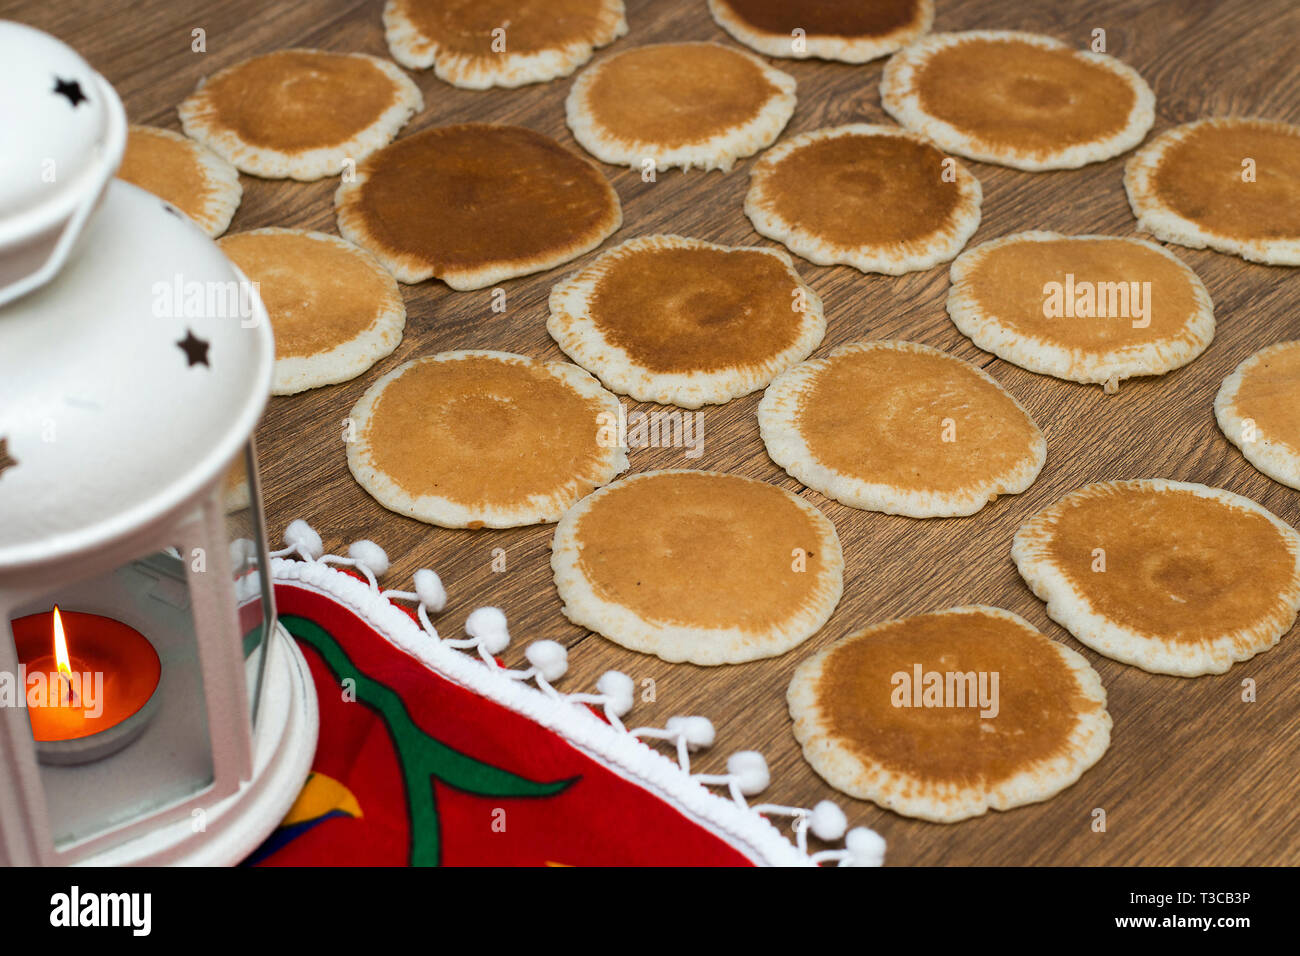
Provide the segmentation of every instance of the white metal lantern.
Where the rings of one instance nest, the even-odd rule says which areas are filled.
[[[112,177],[123,154],[126,124],[122,105],[109,84],[63,43],[27,27],[0,21],[0,439],[0,864],[237,863],[276,826],[302,786],[314,752],[318,721],[313,687],[303,657],[276,621],[251,434],[269,395],[274,349],[266,313],[255,291],[201,231],[162,200]]]

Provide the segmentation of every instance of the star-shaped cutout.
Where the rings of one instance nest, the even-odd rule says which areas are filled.
[[[175,344],[184,351],[190,367],[200,364],[210,368],[208,354],[210,343],[195,336],[192,331],[187,329],[187,336]]]
[[[82,91],[80,83],[76,80],[65,80],[55,75],[55,86],[53,90],[54,94],[65,96],[74,109],[81,103],[89,100]]]
[[[7,446],[7,438],[0,436],[0,476],[9,468],[17,465],[20,463],[9,454]]]

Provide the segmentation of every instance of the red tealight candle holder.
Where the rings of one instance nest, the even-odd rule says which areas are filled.
[[[66,766],[101,759],[127,746],[143,732],[157,707],[161,665],[156,649],[140,632],[122,622],[97,614],[61,610],[57,608],[13,620],[12,625],[18,659],[23,669],[23,694],[40,763]]]

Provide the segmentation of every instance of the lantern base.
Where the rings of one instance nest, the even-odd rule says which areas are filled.
[[[234,866],[253,852],[281,821],[300,792],[315,754],[319,724],[315,687],[306,662],[292,638],[278,625],[268,646],[262,698],[264,707],[254,734],[254,775],[234,794],[204,811],[201,820],[184,818],[77,862],[87,866],[161,865]]]

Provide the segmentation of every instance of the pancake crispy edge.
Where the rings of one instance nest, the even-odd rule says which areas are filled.
[[[894,136],[936,148],[923,137],[900,128],[874,124],[856,123],[798,134],[767,150],[751,169],[751,180],[743,208],[757,232],[780,243],[796,255],[817,265],[849,265],[863,272],[896,275],[928,269],[955,257],[979,226],[982,189],[978,179],[960,162],[953,160],[958,192],[957,205],[944,228],[934,231],[922,241],[908,240],[905,245],[916,248],[901,249],[902,242],[850,246],[823,238],[811,229],[767,208],[766,183],[770,170],[800,147],[843,136]]]
[[[1285,352],[1300,352],[1300,339],[1277,343],[1254,353],[1241,362],[1231,374],[1224,379],[1214,401],[1216,421],[1224,434],[1256,469],[1275,481],[1300,490],[1300,449],[1282,439],[1270,438],[1268,434],[1257,428],[1253,440],[1247,440],[1246,423],[1248,419],[1253,420],[1248,410],[1238,406],[1239,392],[1248,375],[1271,356]],[[1300,380],[1297,380],[1293,401],[1300,408]]]
[[[565,617],[578,626],[591,630],[630,650],[654,655],[671,663],[685,662],[705,666],[741,663],[778,656],[807,640],[829,620],[842,595],[844,560],[839,539],[831,520],[811,503],[774,485],[723,472],[683,469],[667,469],[634,474],[596,490],[572,506],[558,522],[552,542],[551,567]],[[818,556],[823,557],[825,570],[814,591],[812,606],[788,616],[781,624],[760,637],[740,627],[697,627],[648,620],[628,607],[600,597],[579,565],[583,544],[578,533],[581,520],[603,498],[629,483],[675,474],[704,475],[764,485],[780,491],[792,505],[809,518],[819,534]]]
[[[435,77],[458,88],[480,90],[496,87],[513,88],[566,76],[591,59],[596,49],[608,45],[629,32],[622,0],[597,0],[599,25],[592,35],[573,37],[569,42],[544,49],[516,53],[510,49],[508,33],[504,52],[481,56],[444,49],[437,38],[425,34],[407,14],[401,2],[386,0],[382,15],[386,42],[395,61],[408,69],[423,70],[433,66]]]
[[[1021,403],[983,369],[933,347],[901,340],[871,340],[841,345],[823,357],[801,362],[776,377],[765,393],[757,409],[760,435],[771,460],[804,485],[853,508],[918,518],[955,517],[975,514],[999,495],[1023,493],[1036,479],[1046,461],[1046,442],[1041,430]],[[880,348],[906,350],[953,363],[994,388],[1027,420],[1035,437],[1022,460],[1012,469],[968,488],[959,494],[903,489],[849,475],[818,461],[801,432],[800,415],[803,399],[822,371],[838,356]]]
[[[1022,578],[1046,605],[1047,614],[1081,642],[1105,656],[1152,673],[1186,677],[1225,673],[1233,663],[1246,660],[1276,645],[1293,626],[1300,607],[1300,534],[1252,499],[1203,484],[1162,479],[1139,479],[1095,483],[1078,488],[1026,520],[1014,536],[1011,556]],[[1186,492],[1265,518],[1275,529],[1293,557],[1289,587],[1279,597],[1280,605],[1288,609],[1271,614],[1262,611],[1255,624],[1217,637],[1199,650],[1177,645],[1164,638],[1146,634],[1104,615],[1073,585],[1052,554],[1056,520],[1079,496],[1093,496],[1114,488]]]
[[[1187,218],[1174,211],[1161,197],[1156,187],[1157,173],[1168,151],[1202,127],[1246,124],[1288,132],[1296,138],[1300,151],[1300,127],[1283,122],[1251,117],[1223,117],[1200,119],[1165,130],[1133,155],[1126,163],[1123,181],[1130,205],[1140,229],[1150,232],[1160,240],[1195,249],[1207,248],[1239,256],[1248,261],[1277,266],[1300,266],[1300,238],[1257,238],[1230,235]]]
[[[582,72],[574,82],[565,102],[567,123],[576,141],[590,154],[605,163],[639,169],[647,158],[654,159],[656,171],[673,168],[729,171],[736,160],[756,153],[774,142],[792,117],[796,104],[796,82],[793,77],[772,67],[751,52],[706,41],[688,42],[635,47],[609,55]],[[666,147],[650,141],[630,141],[614,134],[598,121],[588,102],[591,90],[603,73],[622,57],[637,55],[642,50],[668,46],[679,47],[712,47],[745,59],[753,64],[775,90],[746,123],[721,129],[705,141]]]
[[[395,350],[402,340],[407,311],[395,278],[366,250],[340,237],[315,231],[276,227],[266,227],[233,234],[228,239],[249,236],[293,235],[328,244],[355,257],[359,265],[367,267],[385,288],[385,294],[372,304],[374,312],[369,326],[353,338],[340,342],[328,350],[307,356],[278,356],[275,361],[272,394],[282,396],[354,379]]]
[[[975,30],[924,35],[893,57],[885,64],[880,85],[882,108],[903,126],[926,136],[942,149],[971,159],[1032,171],[1076,168],[1116,156],[1138,145],[1150,130],[1155,118],[1155,98],[1152,90],[1136,70],[1112,56],[1075,49],[1051,37],[1020,31]],[[1044,156],[1036,152],[986,142],[930,114],[924,109],[915,85],[918,72],[934,53],[969,40],[982,41],[1015,40],[1047,50],[1069,51],[1082,60],[1110,71],[1129,85],[1134,94],[1134,103],[1122,127],[1102,140],[1070,145]]]
[[[349,470],[363,489],[385,508],[430,524],[448,528],[501,528],[550,523],[558,520],[583,494],[582,490],[563,489],[544,496],[535,496],[512,508],[478,508],[437,495],[413,496],[375,465],[368,442],[364,440],[367,425],[386,386],[414,366],[428,362],[451,361],[477,357],[541,367],[579,397],[598,401],[602,407],[593,417],[593,433],[598,429],[596,415],[618,416],[618,398],[603,388],[595,378],[577,366],[567,362],[547,362],[512,353],[490,350],[456,350],[419,358],[399,365],[374,382],[352,408],[348,418],[355,426],[356,439],[345,443]],[[596,473],[588,476],[574,475],[574,483],[600,485],[611,481],[630,466],[626,447],[611,445],[602,449],[604,453],[596,464]]]
[[[794,49],[792,35],[771,33],[757,28],[742,18],[723,0],[708,0],[709,10],[715,22],[736,40],[766,56],[799,59],[813,58],[859,64],[868,62],[895,52],[931,29],[934,17],[934,0],[916,0],[916,15],[910,23],[876,36],[846,36],[812,33],[805,36],[802,52]]]
[[[1025,231],[985,242],[963,251],[950,266],[950,288],[945,307],[954,325],[979,348],[1032,372],[1083,383],[1105,385],[1108,392],[1118,391],[1118,383],[1131,377],[1163,374],[1188,364],[1204,352],[1213,339],[1216,327],[1212,301],[1201,279],[1185,262],[1160,245],[1141,238],[1098,235],[1069,236],[1047,231]],[[1030,336],[1009,327],[987,311],[971,289],[972,278],[990,252],[1006,245],[1027,242],[1044,242],[1060,240],[1110,241],[1137,244],[1158,253],[1179,266],[1188,281],[1198,306],[1184,325],[1192,342],[1167,341],[1144,343],[1138,347],[1121,347],[1099,354],[1089,354],[1046,339]]]
[[[586,267],[551,288],[547,330],[565,354],[595,375],[611,390],[635,399],[693,409],[710,404],[721,404],[768,386],[775,375],[807,357],[821,342],[827,328],[823,304],[815,292],[803,282],[787,253],[764,247],[733,247],[667,234],[633,238],[607,251]],[[805,306],[798,320],[801,327],[795,341],[760,367],[735,365],[711,371],[659,372],[641,366],[625,349],[611,340],[590,317],[591,304],[604,272],[629,256],[644,251],[664,248],[697,249],[769,256],[780,262],[790,277],[791,289],[802,289]]]
[[[795,737],[812,769],[837,790],[906,816],[941,823],[952,823],[984,814],[990,809],[1003,811],[1049,799],[1072,785],[1103,756],[1109,745],[1112,720],[1106,708],[1107,694],[1096,671],[1082,655],[1042,634],[1022,617],[1004,609],[983,605],[967,605],[910,617],[980,614],[1000,619],[1032,633],[1055,652],[1076,682],[1080,696],[1096,706],[1075,713],[1076,719],[1061,754],[1029,764],[1013,776],[987,786],[945,784],[898,772],[849,748],[834,731],[817,695],[826,664],[839,646],[848,641],[869,640],[872,634],[912,619],[908,617],[879,622],[846,637],[798,665],[786,694]]]
[[[221,76],[245,69],[260,57],[242,60],[206,78],[177,108],[184,132],[244,172],[264,178],[312,181],[341,174],[345,159],[358,161],[391,141],[414,114],[423,108],[423,98],[417,86],[398,66],[384,59],[363,53],[342,53],[306,48],[292,48],[261,55],[268,56],[284,53],[303,53],[334,57],[353,57],[367,61],[392,83],[394,101],[366,127],[343,142],[306,150],[283,150],[249,144],[236,132],[219,123],[209,104],[205,88]]]

